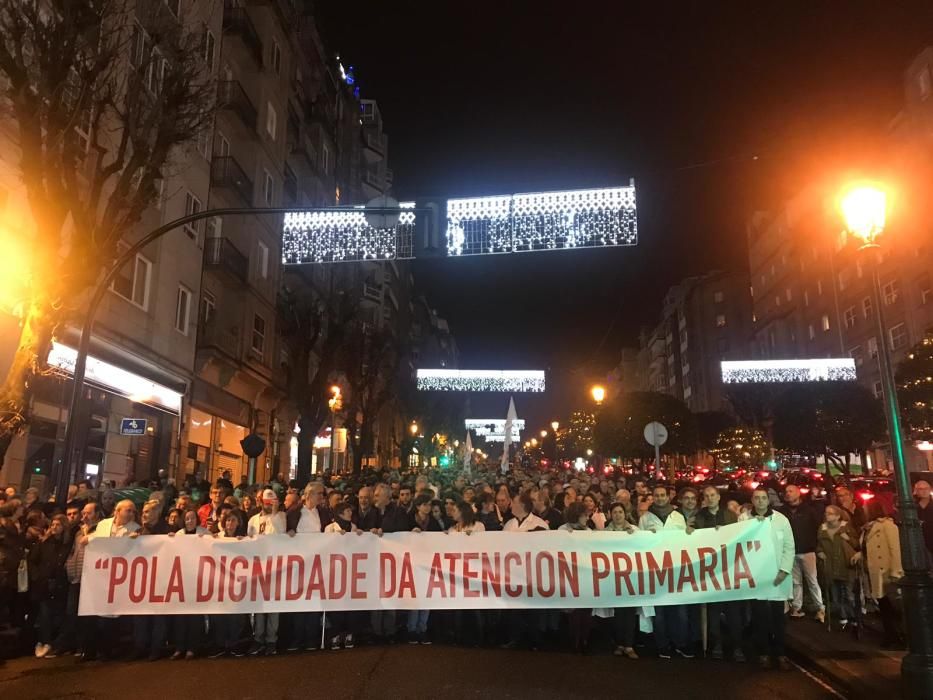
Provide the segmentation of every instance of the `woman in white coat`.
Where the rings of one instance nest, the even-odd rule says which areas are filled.
[[[866,507],[868,521],[863,529],[861,550],[852,557],[853,562],[862,561],[867,574],[869,594],[878,604],[884,630],[882,644],[882,648],[903,648],[903,636],[900,630],[900,617],[894,602],[899,596],[897,583],[904,574],[902,563],[898,528],[891,517],[886,517],[882,505],[875,500],[869,502]]]
[[[752,601],[752,619],[759,663],[764,668],[770,667],[772,661],[779,670],[791,670],[785,654],[784,646],[785,602],[791,598],[791,575],[795,552],[795,542],[790,523],[786,517],[772,508],[768,491],[764,489],[756,489],[752,495],[752,510],[740,516],[739,521],[754,518],[771,521],[774,547],[778,572],[772,586],[764,586],[759,599]]]

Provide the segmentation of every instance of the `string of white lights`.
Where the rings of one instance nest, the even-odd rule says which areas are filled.
[[[819,358],[817,359],[749,361],[721,361],[722,380],[724,384],[751,383],[773,383],[835,381],[855,381],[857,377],[854,358]]]
[[[417,389],[425,391],[463,391],[486,392],[545,392],[545,371],[529,370],[447,370],[418,369],[417,374]]]
[[[403,209],[414,209],[414,202],[399,203],[402,210],[397,226],[386,228],[375,228],[368,223],[361,207],[359,212],[309,212],[289,213],[284,216],[282,243],[283,264],[405,259],[413,257],[415,213]]]
[[[488,442],[504,442],[505,438],[505,425],[506,421],[503,419],[465,419],[465,428],[474,432],[479,437],[483,437]],[[525,419],[515,419],[512,423],[512,442],[521,442],[521,431],[525,429]]]
[[[637,241],[637,224],[635,189],[633,185],[626,187],[552,192],[447,200],[447,249],[450,256],[612,246],[636,245]]]

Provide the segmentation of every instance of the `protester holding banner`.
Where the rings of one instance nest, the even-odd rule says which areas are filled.
[[[250,537],[283,535],[287,533],[286,515],[279,511],[279,501],[275,492],[271,489],[265,489],[262,494],[262,511],[253,516],[249,521],[247,533]],[[274,656],[277,652],[279,613],[256,613],[253,617],[253,635],[254,641],[247,653],[252,656],[262,654]]]
[[[774,550],[778,571],[771,588],[763,586],[759,597],[752,601],[752,614],[759,665],[763,668],[769,668],[772,663],[781,670],[789,670],[790,666],[785,654],[784,639],[785,616],[784,611],[786,601],[790,599],[790,576],[794,566],[795,556],[794,534],[789,521],[782,513],[772,509],[769,492],[763,488],[757,488],[752,495],[752,510],[739,519],[745,521],[753,518],[762,521],[770,521]]]

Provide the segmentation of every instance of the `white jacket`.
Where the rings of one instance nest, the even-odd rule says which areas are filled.
[[[646,512],[640,517],[639,524],[639,529],[644,530],[649,530],[657,532],[663,530],[686,530],[687,525],[682,513],[675,509],[669,515],[666,520],[662,522],[660,518],[650,510]]]
[[[279,511],[270,515],[260,512],[256,514],[249,519],[247,531],[248,536],[268,535],[279,534],[286,534],[287,526],[285,512]]]
[[[795,556],[795,542],[791,525],[786,516],[779,512],[772,509],[771,513],[768,517],[771,522],[772,538],[778,571],[786,572],[787,576],[776,592],[773,586],[763,586],[761,589],[764,594],[756,599],[763,600],[789,600],[792,592],[792,574]],[[750,520],[754,517],[751,512],[743,512],[738,519],[740,522]]]
[[[503,532],[527,532],[540,529],[549,530],[549,524],[538,516],[532,513],[527,516],[519,523],[518,519],[514,516],[503,525]]]
[[[141,526],[136,521],[131,521],[124,526],[115,526],[114,517],[104,519],[99,522],[94,532],[90,534],[89,540],[100,537],[126,537],[139,530]]]

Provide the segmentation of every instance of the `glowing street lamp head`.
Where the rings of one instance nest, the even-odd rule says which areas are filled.
[[[848,232],[859,238],[866,244],[872,244],[877,237],[883,232],[885,226],[887,203],[887,195],[885,191],[873,185],[858,185],[847,190],[843,195],[840,201],[840,207]]]
[[[337,396],[341,394],[341,390],[339,386],[337,385],[333,385],[330,389],[331,393],[335,396]]]
[[[559,428],[560,423],[556,420],[552,421],[550,425],[553,431],[556,433]]]
[[[546,438],[548,434],[546,430],[541,430],[540,435],[541,438],[544,439]]]
[[[538,441],[536,438],[532,438],[530,442],[533,447],[535,447],[538,445]]]
[[[419,427],[417,423],[413,421],[410,426],[410,431],[413,436],[417,435],[419,431]]]
[[[606,395],[606,391],[604,387],[600,385],[596,385],[591,388],[591,395],[595,402],[599,405],[604,401]]]

